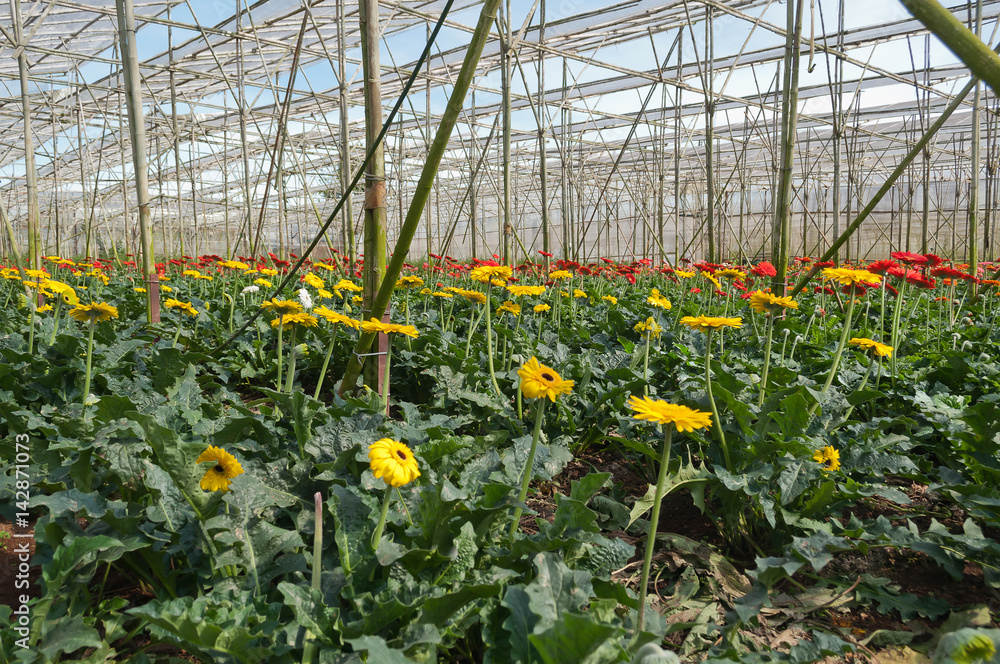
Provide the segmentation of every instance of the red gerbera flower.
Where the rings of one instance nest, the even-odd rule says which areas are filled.
[[[761,261],[758,265],[751,269],[751,273],[759,277],[764,278],[772,277],[776,276],[776,270],[772,263],[765,261]]]
[[[865,269],[870,272],[875,274],[884,275],[890,268],[897,267],[898,263],[895,261],[887,259],[876,261],[868,265]]]
[[[938,255],[928,253],[923,255],[927,259],[926,263],[927,267],[933,268],[941,265],[944,261]]]
[[[914,265],[921,265],[925,264],[929,261],[926,256],[907,251],[891,252],[891,258],[898,260]]]

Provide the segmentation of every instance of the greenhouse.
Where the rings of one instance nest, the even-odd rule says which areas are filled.
[[[455,662],[459,663],[1000,662],[1000,265],[996,252],[1000,177],[1000,0],[427,0],[49,0],[0,6],[0,435],[0,648],[7,662]]]

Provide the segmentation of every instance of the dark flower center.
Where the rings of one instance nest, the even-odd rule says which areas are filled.
[[[401,450],[397,450],[396,453],[399,458],[404,461],[406,461],[407,457],[405,452]]]
[[[547,372],[544,372],[540,374],[543,379],[548,382],[553,382],[555,381],[555,377]]]
[[[212,470],[217,473],[220,474],[224,475],[226,471],[225,470],[224,466],[220,464],[217,464]]]

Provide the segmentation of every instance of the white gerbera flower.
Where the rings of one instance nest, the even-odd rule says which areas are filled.
[[[311,309],[313,307],[313,303],[310,295],[308,291],[304,288],[298,290],[298,297],[303,307],[307,310]]]
[[[255,293],[259,291],[259,287],[255,285],[251,285],[244,288],[241,293],[243,295],[250,293]]]

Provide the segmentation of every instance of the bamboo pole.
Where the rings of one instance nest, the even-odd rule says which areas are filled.
[[[549,233],[547,178],[547,154],[544,121],[547,117],[545,101],[545,52],[539,47],[538,102],[539,110],[536,114],[537,121],[539,153],[541,223],[542,249],[545,253],[551,253]],[[545,44],[545,35],[546,5],[545,0],[541,0],[540,5],[539,34],[539,45]],[[543,262],[547,272],[549,265],[549,256],[543,256]]]
[[[28,264],[35,269],[41,269],[41,241],[39,223],[38,189],[32,129],[32,117],[28,86],[28,73],[27,45],[23,32],[23,23],[20,0],[9,0],[13,18],[14,36],[16,42],[22,117],[24,128],[23,134],[25,161],[25,177],[27,201]]]
[[[786,290],[786,280],[790,251],[791,190],[797,125],[798,86],[800,47],[802,23],[803,0],[797,0],[794,4],[789,0],[786,14],[785,83],[782,98],[781,152],[780,162],[781,176],[775,210],[772,251],[775,261],[776,275],[772,281],[774,292],[784,294]]]
[[[995,92],[1000,91],[1000,57],[936,0],[900,0],[907,10],[934,34],[965,64],[976,77],[986,82]]]
[[[682,99],[683,87],[679,85],[682,68],[683,36],[683,30],[679,30],[678,39],[676,77],[678,83],[675,87],[674,141],[674,222],[675,228],[674,251],[674,265],[679,265],[680,255],[680,247],[684,239],[681,214],[680,175],[680,165],[681,151],[680,147]]]
[[[978,212],[981,169],[980,157],[981,119],[981,85],[977,83],[973,93],[973,106],[971,120],[972,125],[970,159],[970,180],[967,223],[967,229],[969,253],[969,274],[975,277],[978,271],[979,253],[979,234],[978,230],[979,216]],[[981,38],[982,18],[982,0],[977,0],[974,19],[975,33],[977,40]],[[976,294],[977,282],[972,280],[971,286],[974,298]]]
[[[502,262],[509,265],[511,261],[511,202],[512,198],[511,181],[511,134],[512,130],[511,107],[511,93],[510,89],[512,73],[511,55],[513,34],[511,8],[511,0],[506,0],[503,15],[503,23],[505,28],[502,46],[502,108],[503,118],[502,131],[503,221],[502,232],[503,236],[502,251]]]
[[[463,63],[431,147],[431,151],[424,165],[391,259],[387,265],[384,281],[375,298],[371,315],[379,319],[388,306],[393,288],[402,268],[410,244],[416,231],[433,184],[433,180],[460,112],[484,47],[499,4],[499,0],[485,0],[478,22]],[[341,395],[354,388],[362,366],[360,355],[367,353],[375,335],[371,333],[362,333],[346,368],[344,378],[339,389]]]
[[[568,80],[568,65],[567,60],[564,56],[563,61],[561,120],[560,125],[562,142],[561,159],[561,201],[562,205],[561,218],[563,241],[562,254],[563,260],[571,260],[570,208],[569,187],[569,175],[568,171],[570,158],[569,149],[568,126],[570,113],[567,104]]]
[[[716,239],[714,163],[714,124],[715,108],[713,92],[714,50],[714,36],[712,28],[713,9],[709,6],[706,13],[705,22],[706,62],[708,71],[705,80],[705,115],[706,119],[705,148],[705,166],[706,180],[708,259],[710,263],[716,262]]]
[[[338,0],[338,75],[339,79],[340,147],[341,152],[340,175],[342,194],[346,197],[342,219],[344,227],[344,251],[348,259],[348,269],[353,271],[356,260],[356,241],[354,236],[352,192],[348,191],[348,185],[352,170],[351,166],[349,136],[348,107],[348,86],[345,61],[346,55],[345,33],[346,13],[346,0]]]
[[[430,58],[428,58],[427,64],[425,86],[425,100],[424,127],[425,154],[430,151],[431,136],[430,138],[431,126],[431,79]],[[434,242],[433,223],[433,209],[430,205],[425,212],[426,244],[426,252],[430,261],[430,255],[433,251]],[[426,25],[426,34],[429,42],[431,29],[429,21]]]
[[[159,322],[159,288],[154,267],[155,261],[150,230],[150,217],[145,124],[141,93],[141,77],[138,63],[134,9],[132,0],[116,0],[119,28],[120,49],[123,71],[125,76],[129,131],[132,152],[138,211],[140,249],[143,281],[146,288],[146,311],[147,323]]]
[[[841,233],[840,227],[842,178],[841,161],[842,143],[844,131],[845,116],[843,112],[843,87],[844,71],[842,58],[837,58],[834,67],[834,84],[835,92],[832,97],[832,104],[833,116],[832,121],[833,181],[833,235],[839,237]],[[844,53],[844,27],[845,13],[844,0],[839,0],[837,39],[837,48],[840,53]],[[839,263],[839,252],[834,255],[834,261]]]
[[[359,7],[365,104],[366,146],[374,151],[365,175],[364,222],[363,320],[373,316],[381,320],[385,308],[375,316],[375,299],[381,287],[386,270],[387,253],[386,226],[387,213],[384,151],[378,136],[382,123],[381,73],[379,53],[380,36],[378,12],[378,0],[361,0]],[[379,369],[380,363],[365,363],[365,378],[368,385],[380,386],[383,378]],[[380,352],[386,351],[380,343]]]

